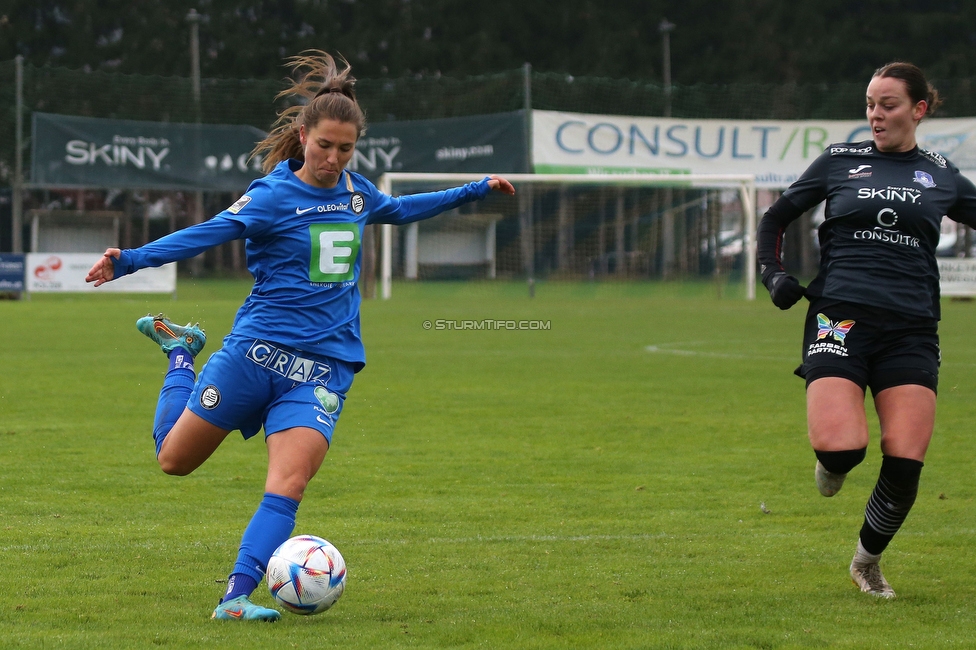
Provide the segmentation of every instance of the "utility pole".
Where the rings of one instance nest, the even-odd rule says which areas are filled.
[[[518,190],[518,202],[521,245],[524,269],[526,273],[529,296],[531,299],[535,294],[534,253],[534,231],[533,216],[534,198],[531,184]],[[525,140],[526,154],[526,173],[532,173],[533,169],[532,152],[532,86],[531,82],[532,68],[530,62],[525,62],[523,66],[523,135]]]
[[[674,201],[673,189],[669,187],[664,189],[664,208],[662,220],[662,265],[664,280],[672,279],[674,275],[676,251],[674,215],[672,208]],[[662,36],[662,67],[664,98],[664,117],[671,117],[672,107],[671,61],[670,52],[670,33],[677,26],[663,17],[658,28]]]
[[[663,18],[658,28],[662,36],[662,70],[665,99],[664,116],[671,117],[672,84],[671,79],[670,38],[670,32],[677,28],[674,23],[669,22],[667,18]]]
[[[12,253],[23,253],[22,229],[23,221],[23,115],[23,56],[18,54],[15,58],[15,138],[14,167],[12,202]]]
[[[199,45],[199,24],[202,16],[192,7],[186,16],[186,20],[190,26],[190,48],[192,89],[197,130],[195,146],[196,158],[196,163],[199,164],[201,153],[199,149],[200,139],[202,132],[201,87]],[[194,194],[191,219],[193,224],[204,222],[203,207],[203,194],[201,190],[197,190]],[[203,266],[203,253],[190,260],[190,269],[193,276],[197,277],[201,274]]]
[[[201,93],[200,70],[199,43],[199,23],[202,17],[197,12],[195,8],[191,8],[186,16],[186,20],[190,25],[190,48],[192,89],[196,121],[201,123]]]

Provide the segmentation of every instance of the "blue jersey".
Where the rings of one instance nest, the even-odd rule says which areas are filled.
[[[380,192],[367,178],[345,170],[335,188],[319,188],[306,184],[294,174],[303,164],[295,159],[279,163],[269,175],[253,181],[245,194],[234,204],[209,221],[181,230],[137,249],[123,251],[115,266],[116,278],[143,268],[191,257],[211,247],[241,237],[246,239],[247,266],[255,281],[251,293],[237,313],[231,334],[269,340],[304,351],[350,362],[359,371],[365,364],[365,354],[360,334],[358,277],[360,272],[362,232],[366,224],[403,224],[427,218],[465,203],[485,197],[489,192],[488,178],[464,186],[438,192],[392,197]]]

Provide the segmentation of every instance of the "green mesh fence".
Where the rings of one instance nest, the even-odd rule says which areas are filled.
[[[24,65],[24,138],[29,136],[31,111],[39,111],[106,118],[193,123],[197,118],[190,78],[135,75]],[[670,98],[672,116],[688,118],[767,119],[856,119],[861,116],[865,83],[838,83],[834,84],[701,84],[673,87]],[[495,74],[461,78],[429,76],[358,80],[358,96],[371,122],[463,116],[515,110],[525,107],[525,76],[521,69]],[[531,106],[538,109],[637,116],[663,116],[668,99],[661,84],[653,82],[533,72],[530,80]],[[272,98],[284,88],[284,79],[205,79],[201,81],[200,120],[205,123],[248,124],[267,130],[285,104]],[[13,166],[15,119],[15,61],[0,62],[0,168],[0,185],[9,185]],[[976,115],[975,78],[934,81],[947,101],[939,115],[952,117]],[[23,168],[29,169],[29,143]]]

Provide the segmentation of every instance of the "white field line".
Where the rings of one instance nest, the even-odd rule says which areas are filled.
[[[799,363],[799,357],[768,356],[751,354],[715,352],[698,350],[680,349],[672,346],[691,347],[704,344],[704,342],[677,342],[654,345],[648,345],[644,348],[646,352],[658,354],[666,354],[678,356],[692,356],[744,360],[755,360],[788,362],[793,361]]]
[[[589,542],[612,541],[631,541],[650,540],[679,537],[678,535],[663,533],[656,534],[602,535],[585,535],[569,536],[545,535],[480,536],[451,538],[440,537],[420,539],[365,539],[357,541],[359,545],[398,545],[421,544],[451,544],[533,542]]]

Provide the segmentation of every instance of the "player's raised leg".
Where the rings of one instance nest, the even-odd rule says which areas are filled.
[[[167,356],[169,360],[169,369],[165,377],[160,393],[155,416],[153,432],[157,457],[165,439],[183,412],[196,379],[194,364],[195,357],[203,348],[206,342],[205,332],[197,325],[178,326],[161,313],[155,316],[148,315],[137,320],[136,327],[144,334],[156,343]]]

